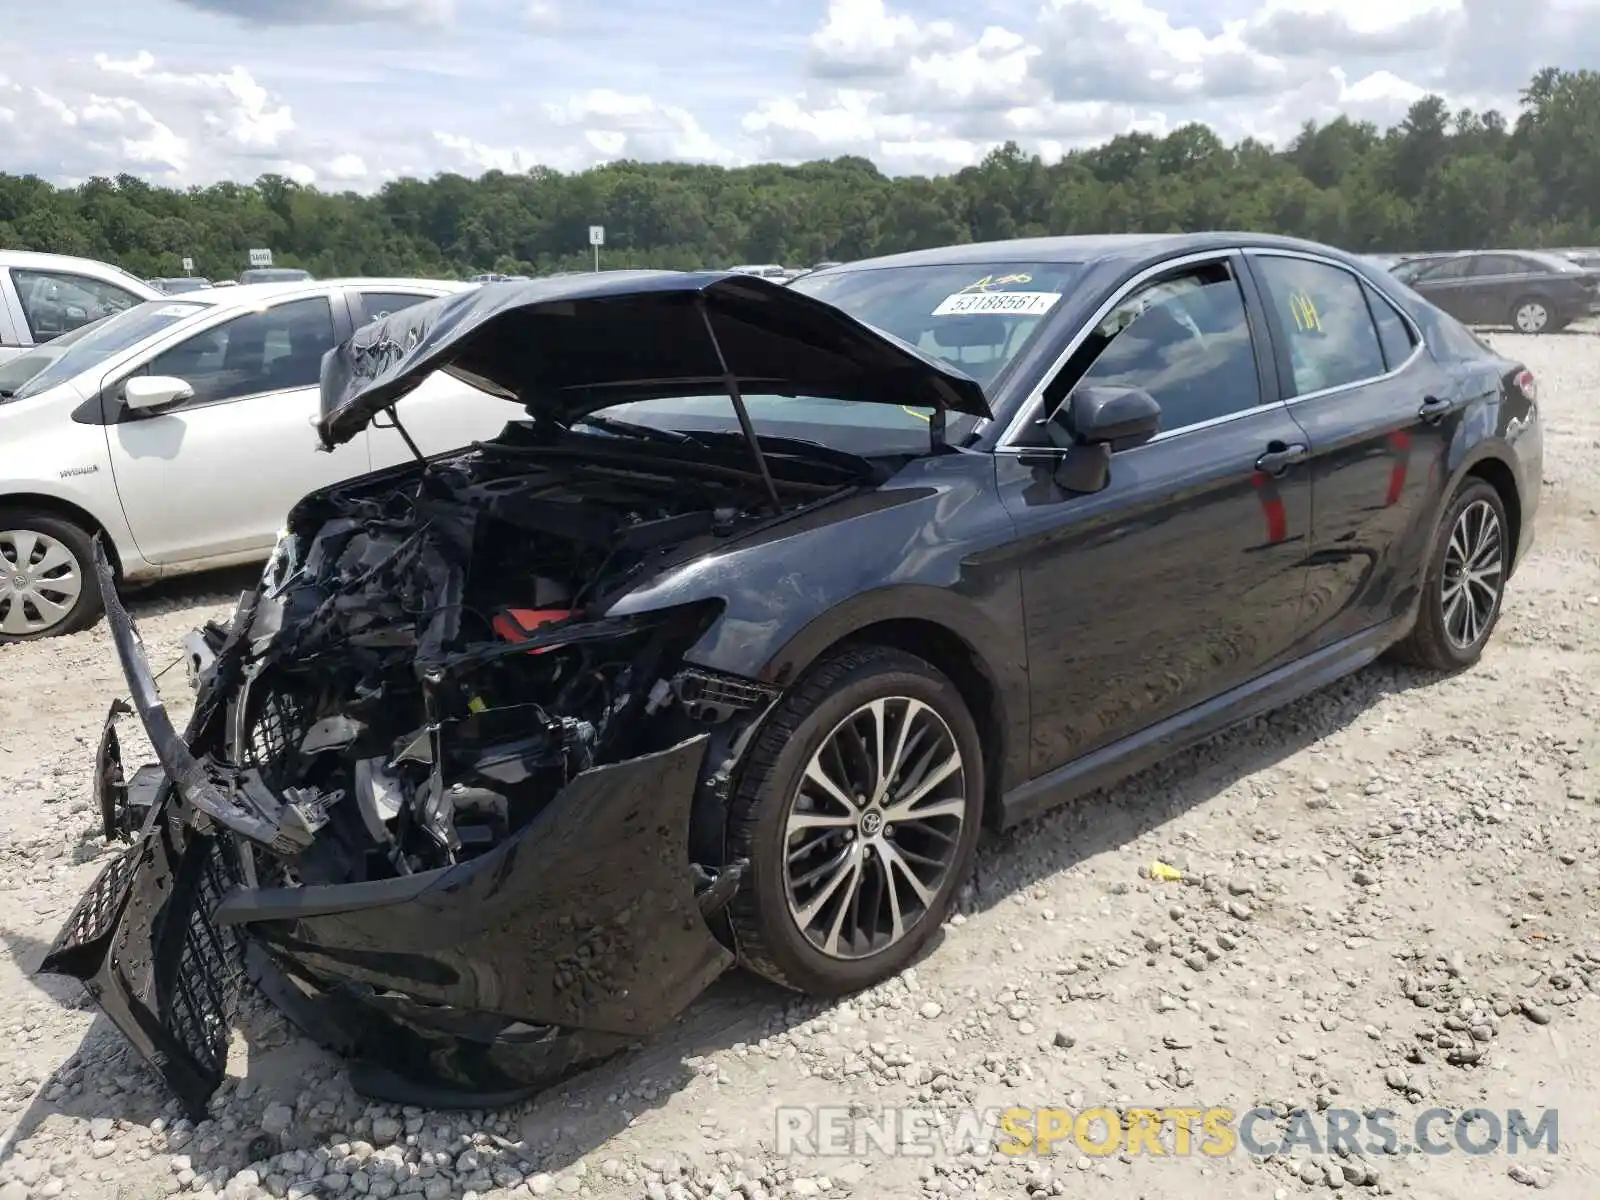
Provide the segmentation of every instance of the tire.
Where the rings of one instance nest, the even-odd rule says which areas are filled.
[[[99,587],[94,575],[92,539],[87,531],[66,519],[36,510],[0,508],[0,644],[30,641],[82,631],[93,625],[103,611]],[[48,607],[49,603],[63,606],[59,612]],[[25,555],[30,561],[18,562],[18,555]]]
[[[732,857],[749,859],[748,879],[731,906],[732,925],[742,965],[782,986],[827,998],[861,990],[893,976],[914,960],[942,925],[955,893],[970,871],[980,831],[984,792],[982,746],[972,717],[955,685],[927,662],[898,649],[864,644],[840,650],[813,667],[768,720],[755,740],[730,806],[729,842]],[[846,811],[842,800],[807,779],[813,757],[827,749],[828,776],[844,780],[846,763],[834,750],[876,745],[872,728],[884,728],[884,757],[893,766],[900,732],[910,736],[890,783],[902,785]],[[831,875],[807,882],[823,863],[852,861],[859,862],[827,896]],[[909,796],[954,756],[960,765],[920,799]],[[891,860],[916,861],[921,897]],[[790,833],[790,818],[795,810],[818,821],[815,827]],[[859,899],[850,912],[838,912],[854,886]],[[915,806],[897,823],[892,819],[896,803]],[[897,885],[892,901],[882,885],[887,874]],[[821,904],[805,931],[800,919]],[[867,731],[867,739],[855,741],[852,730]],[[926,864],[942,860],[942,871]]]
[[[1558,325],[1558,315],[1556,309],[1545,299],[1533,296],[1526,296],[1517,300],[1511,307],[1509,323],[1516,332],[1532,335],[1553,332]]]
[[[1510,532],[1503,503],[1495,489],[1482,479],[1468,479],[1458,491],[1446,511],[1429,558],[1417,622],[1408,637],[1394,649],[1394,658],[1435,671],[1458,671],[1473,665],[1480,657],[1500,616],[1510,564]],[[1478,617],[1474,626],[1463,625],[1460,604],[1449,606],[1460,546],[1466,546],[1468,561],[1479,557],[1479,534],[1474,532],[1473,521],[1486,514],[1492,518],[1498,575],[1484,580],[1493,586],[1492,601],[1484,587],[1464,583],[1463,601],[1490,600],[1484,608],[1474,609]]]

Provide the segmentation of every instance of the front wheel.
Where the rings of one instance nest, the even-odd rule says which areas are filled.
[[[1499,618],[1510,566],[1510,536],[1504,505],[1494,487],[1480,479],[1469,479],[1455,496],[1445,514],[1426,570],[1418,620],[1410,635],[1394,651],[1400,660],[1431,669],[1451,671],[1471,666],[1480,657]]]
[[[956,686],[930,664],[901,650],[867,644],[841,651],[818,664],[769,718],[753,745],[730,810],[730,845],[734,856],[749,859],[749,880],[731,908],[741,962],[779,984],[821,997],[845,994],[882,982],[909,964],[938,930],[970,868],[980,829],[984,791],[982,751],[975,724]]]
[[[88,629],[102,612],[100,592],[93,574],[93,551],[89,534],[76,524],[50,514],[26,510],[0,509],[0,644],[34,640]]]

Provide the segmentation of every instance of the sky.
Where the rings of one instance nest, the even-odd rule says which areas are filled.
[[[1418,96],[1437,91],[1454,105],[1515,110],[1517,92],[1540,66],[1600,67],[1600,0],[68,0],[67,7],[1,0],[0,77],[0,171],[38,174],[60,184],[124,172],[177,187],[277,173],[331,190],[370,191],[397,177],[552,167],[566,172],[621,158],[742,164],[863,154],[893,174],[957,171],[1008,139],[1049,159],[1132,130],[1162,133],[1192,119],[1208,122],[1230,141],[1248,135],[1282,143],[1307,120],[1347,115],[1392,124]]]

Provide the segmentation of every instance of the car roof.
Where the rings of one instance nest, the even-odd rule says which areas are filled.
[[[465,290],[474,285],[455,281],[412,278],[366,277],[352,277],[336,279],[288,281],[238,285],[219,289],[213,288],[165,298],[171,302],[246,308],[275,300],[297,296],[309,297],[324,294],[335,288],[350,287],[371,290],[414,288],[444,294]]]
[[[977,263],[1092,263],[1113,260],[1157,259],[1185,253],[1223,250],[1243,245],[1267,248],[1291,249],[1358,260],[1330,246],[1301,239],[1249,232],[1218,231],[1174,234],[1105,234],[1028,238],[962,244],[908,252],[851,262],[841,267],[827,268],[829,274],[887,267]]]
[[[155,291],[146,281],[115,265],[101,260],[78,256],[29,251],[0,249],[0,266],[44,271],[53,270],[100,276],[120,282],[130,281],[138,287],[150,291]]]

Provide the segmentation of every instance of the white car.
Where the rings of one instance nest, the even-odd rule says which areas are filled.
[[[148,283],[118,267],[89,258],[75,258],[70,254],[36,254],[26,250],[0,250],[0,364],[76,329],[163,295]]]
[[[0,250],[0,363],[56,337],[151,299],[161,298],[162,293],[144,281],[107,263],[73,256]]]
[[[121,579],[130,583],[267,558],[288,508],[311,490],[413,457],[399,431],[379,427],[331,452],[321,450],[312,424],[319,414],[321,357],[361,325],[416,302],[468,288],[467,284],[422,280],[343,280],[216,289],[142,303],[75,335],[63,350],[40,346],[0,398],[0,644],[86,629],[102,609],[92,570],[92,537],[102,533]],[[446,375],[435,375],[408,404],[403,426],[424,454],[442,453],[500,433],[509,418],[506,404]]]

